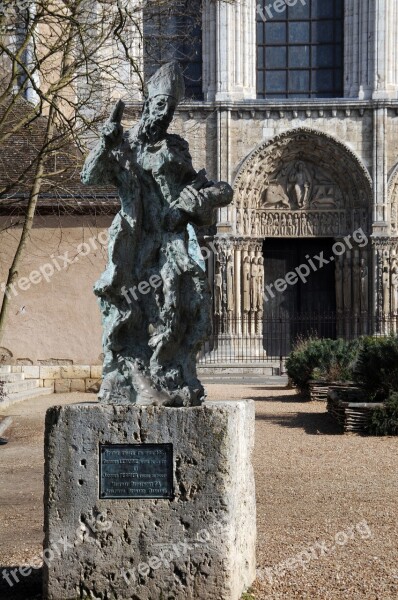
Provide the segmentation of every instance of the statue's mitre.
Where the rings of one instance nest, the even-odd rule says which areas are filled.
[[[157,70],[147,83],[147,96],[150,97],[161,95],[171,96],[176,100],[177,104],[185,97],[185,86],[183,74],[180,64],[176,61],[174,61],[164,65]]]

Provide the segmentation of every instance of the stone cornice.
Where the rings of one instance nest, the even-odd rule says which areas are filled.
[[[251,100],[223,101],[192,101],[180,103],[176,113],[196,112],[201,111],[208,113],[216,111],[247,112],[251,113],[253,111],[260,116],[271,111],[290,113],[296,111],[320,111],[324,110],[330,113],[330,111],[357,111],[364,114],[368,110],[387,109],[394,110],[398,115],[398,100],[358,100],[347,98],[338,98],[334,99],[306,99],[301,101],[284,99],[277,101],[259,100],[255,99]],[[126,113],[137,112],[141,113],[142,107],[142,102],[132,102],[127,104]],[[352,116],[347,113],[347,117]]]

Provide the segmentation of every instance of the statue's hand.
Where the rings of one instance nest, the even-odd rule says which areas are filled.
[[[121,124],[122,119],[125,106],[124,102],[122,100],[118,100],[115,105],[108,120],[105,124],[102,130],[102,134],[105,145],[108,149],[112,149],[116,147],[121,144],[123,137],[123,128]]]
[[[115,148],[121,144],[123,137],[123,129],[122,124],[108,121],[102,128],[102,136],[106,146],[109,150]]]
[[[179,197],[178,202],[178,206],[181,208],[190,208],[194,206],[200,194],[198,190],[194,186],[189,185],[183,189]]]

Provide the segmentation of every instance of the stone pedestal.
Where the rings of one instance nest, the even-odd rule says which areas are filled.
[[[201,407],[185,409],[102,405],[96,403],[54,407],[48,411],[46,421],[45,512],[45,532],[44,598],[48,600],[106,599],[165,600],[238,600],[255,578],[255,561],[256,517],[254,480],[251,460],[254,438],[254,405],[252,401],[208,402]],[[173,499],[100,499],[99,453],[102,444],[172,444]]]

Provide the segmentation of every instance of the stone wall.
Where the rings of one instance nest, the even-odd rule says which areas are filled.
[[[43,366],[36,365],[32,366],[25,365],[21,366],[15,365],[10,368],[12,373],[24,373],[24,380],[35,380],[39,382],[39,387],[50,388],[55,393],[83,392],[84,393],[98,393],[102,379],[102,366],[78,365],[59,366],[61,365]]]

